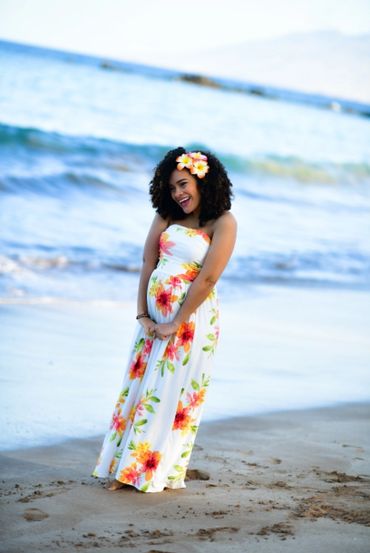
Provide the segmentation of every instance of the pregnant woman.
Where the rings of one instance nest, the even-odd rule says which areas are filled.
[[[231,257],[236,238],[236,220],[230,211],[232,186],[225,169],[219,160],[209,152],[187,152],[181,147],[168,152],[156,168],[150,186],[151,201],[156,212],[145,243],[138,293],[136,326],[126,370],[107,433],[92,477],[114,477],[106,489],[116,490],[126,485],[133,486],[142,492],[160,492],[167,488],[186,488],[184,481],[210,380],[212,364],[219,334],[219,315],[216,283]]]

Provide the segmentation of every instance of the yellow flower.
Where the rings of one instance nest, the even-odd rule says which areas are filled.
[[[200,160],[207,161],[207,157],[203,154],[200,152],[192,152],[188,154],[190,155],[190,157],[194,160]]]
[[[143,442],[138,444],[135,450],[131,455],[136,458],[139,463],[143,463],[147,456],[147,454],[150,450],[150,443],[148,442]]]
[[[194,161],[193,165],[190,170],[192,175],[197,175],[199,179],[200,178],[203,178],[206,174],[208,172],[209,168],[208,164],[204,161],[200,160],[198,161]]]
[[[177,167],[178,170],[182,170],[184,167],[188,169],[189,169],[192,167],[193,161],[191,157],[187,154],[183,154],[175,159],[178,164]]]

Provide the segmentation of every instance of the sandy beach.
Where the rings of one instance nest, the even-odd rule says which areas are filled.
[[[2,490],[2,522],[3,532],[1,552],[78,550],[89,551],[115,551],[120,548],[142,553],[166,552],[173,553],[209,551],[294,552],[330,551],[359,553],[367,551],[370,538],[370,439],[369,425],[370,403],[355,403],[330,407],[283,412],[203,423],[200,428],[191,460],[186,489],[152,494],[143,494],[130,487],[113,492],[105,490],[105,481],[90,476],[102,438],[70,440],[54,446],[4,451],[1,456]]]

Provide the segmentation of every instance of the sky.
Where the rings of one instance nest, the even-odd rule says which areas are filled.
[[[370,0],[188,0],[184,1],[170,0],[0,0],[0,35],[1,39],[126,60],[151,59],[158,53],[170,52],[185,55],[213,47],[259,39],[267,39],[287,34],[321,30],[337,30],[347,34],[360,34],[370,32]]]

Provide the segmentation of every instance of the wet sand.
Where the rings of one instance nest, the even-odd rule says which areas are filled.
[[[370,403],[357,403],[305,410],[289,411],[203,423],[200,428],[191,460],[186,489],[170,490],[155,494],[143,494],[130,487],[113,492],[105,490],[105,481],[89,476],[101,444],[102,437],[66,441],[58,445],[3,452],[1,458],[2,505],[1,510],[2,525],[1,552],[42,551],[116,551],[120,549],[141,553],[224,552],[314,552],[358,553],[368,551],[370,536]]]

